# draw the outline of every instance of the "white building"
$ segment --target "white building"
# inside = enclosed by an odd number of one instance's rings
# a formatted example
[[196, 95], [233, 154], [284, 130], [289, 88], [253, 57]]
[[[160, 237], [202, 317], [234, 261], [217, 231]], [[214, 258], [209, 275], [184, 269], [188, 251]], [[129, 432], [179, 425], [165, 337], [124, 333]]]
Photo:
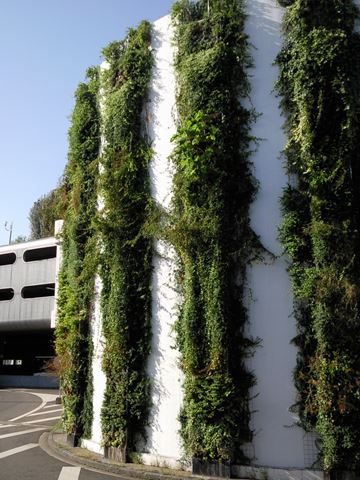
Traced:
[[[263, 340], [249, 364], [258, 382], [253, 391], [252, 410], [252, 427], [255, 433], [253, 443], [247, 447], [248, 456], [252, 458], [252, 466], [238, 469], [239, 476], [255, 478], [292, 479], [322, 479], [322, 473], [313, 469], [317, 458], [315, 438], [298, 427], [290, 408], [296, 402], [296, 393], [292, 377], [296, 362], [296, 348], [290, 343], [296, 332], [296, 324], [293, 314], [293, 301], [286, 259], [281, 256], [282, 249], [278, 239], [278, 228], [281, 222], [280, 204], [279, 200], [287, 180], [281, 155], [285, 140], [282, 130], [283, 119], [280, 114], [279, 101], [273, 91], [278, 69], [272, 64], [282, 44], [281, 29], [283, 10], [275, 0], [248, 0], [246, 4], [247, 14], [246, 28], [253, 46], [254, 68], [250, 71], [251, 103], [261, 115], [253, 126], [252, 134], [262, 140], [252, 158], [255, 176], [259, 182], [259, 192], [251, 210], [252, 226], [264, 245], [276, 258], [254, 265], [248, 270], [248, 292], [246, 300], [249, 311], [249, 335]], [[172, 326], [175, 322], [177, 299], [174, 286], [174, 251], [160, 240], [155, 246], [159, 254], [154, 258], [152, 325], [152, 351], [148, 366], [148, 371], [153, 383], [151, 422], [148, 432], [148, 443], [143, 447], [142, 461], [149, 464], [175, 466], [181, 463], [182, 453], [178, 419], [182, 398], [182, 374], [177, 363], [178, 353], [173, 347]], [[155, 61], [151, 79], [149, 100], [145, 108], [144, 125], [151, 140], [154, 154], [150, 167], [153, 196], [164, 208], [168, 208], [171, 198], [172, 171], [169, 159], [173, 146], [170, 140], [175, 131], [175, 77], [173, 64], [174, 52], [171, 35], [172, 29], [170, 18], [165, 17], [153, 23], [152, 49]], [[94, 347], [93, 370], [94, 385], [92, 438], [83, 442], [84, 446], [99, 453], [103, 453], [100, 419], [101, 406], [106, 380], [101, 367], [102, 347], [100, 306], [97, 302], [92, 325]], [[97, 291], [102, 285], [97, 281]]]

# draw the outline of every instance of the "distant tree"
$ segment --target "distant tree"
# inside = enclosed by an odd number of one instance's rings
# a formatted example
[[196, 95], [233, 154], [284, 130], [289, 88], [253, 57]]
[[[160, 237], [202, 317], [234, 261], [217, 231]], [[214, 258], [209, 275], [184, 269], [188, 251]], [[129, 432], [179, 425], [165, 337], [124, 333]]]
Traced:
[[26, 242], [29, 239], [24, 235], [19, 235], [10, 243], [14, 244]]
[[63, 179], [59, 186], [49, 192], [48, 194], [44, 195], [34, 202], [29, 214], [30, 228], [31, 230], [30, 239], [36, 239], [48, 237], [54, 235], [54, 224], [55, 220], [63, 218], [66, 207], [66, 191], [65, 180]]

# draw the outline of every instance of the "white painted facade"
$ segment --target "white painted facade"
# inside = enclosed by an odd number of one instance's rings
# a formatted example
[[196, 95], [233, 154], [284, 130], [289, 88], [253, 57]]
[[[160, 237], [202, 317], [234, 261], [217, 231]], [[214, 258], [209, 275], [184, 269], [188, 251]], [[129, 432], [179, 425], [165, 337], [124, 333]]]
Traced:
[[[297, 398], [292, 377], [296, 361], [296, 350], [291, 341], [296, 332], [296, 323], [293, 314], [293, 301], [286, 259], [281, 256], [281, 246], [278, 240], [278, 228], [281, 222], [280, 197], [287, 182], [281, 152], [286, 141], [282, 131], [283, 120], [279, 108], [279, 101], [273, 91], [278, 69], [272, 64], [281, 46], [281, 25], [283, 10], [275, 0], [246, 0], [247, 15], [246, 27], [253, 49], [254, 68], [249, 72], [251, 85], [251, 103], [261, 115], [253, 126], [252, 134], [261, 140], [252, 158], [255, 176], [259, 182], [259, 192], [251, 208], [251, 223], [263, 244], [276, 257], [248, 268], [248, 287], [245, 300], [249, 311], [248, 335], [261, 338], [261, 345], [249, 361], [249, 368], [253, 371], [258, 382], [253, 391], [254, 397], [251, 404], [254, 441], [246, 450], [253, 459], [253, 467], [238, 471], [244, 475], [251, 475], [255, 478], [264, 478], [264, 470], [269, 479], [321, 479], [321, 472], [305, 470], [312, 467], [316, 459], [314, 439], [295, 425], [296, 420], [289, 410]], [[175, 254], [172, 248], [158, 240], [155, 246], [154, 270], [152, 288], [152, 350], [148, 365], [148, 372], [153, 381], [151, 424], [148, 430], [148, 442], [143, 448], [142, 461], [149, 464], [176, 466], [182, 457], [178, 418], [182, 399], [182, 375], [178, 366], [178, 354], [174, 347], [172, 327], [176, 318], [178, 298], [175, 288], [174, 277]], [[173, 147], [170, 140], [175, 131], [175, 81], [173, 65], [174, 50], [170, 18], [167, 16], [153, 23], [152, 47], [154, 62], [148, 100], [144, 108], [144, 127], [152, 142], [154, 156], [150, 166], [151, 187], [154, 198], [165, 209], [169, 208], [172, 188], [172, 167], [169, 158]], [[93, 363], [94, 393], [94, 417], [92, 439], [83, 442], [86, 448], [102, 453], [100, 413], [106, 379], [101, 369], [102, 342], [101, 331], [101, 312], [97, 302], [92, 326], [95, 352]]]
[[[150, 419], [151, 426], [148, 430], [148, 443], [146, 447], [147, 454], [142, 455], [143, 463], [177, 466], [177, 462], [182, 456], [180, 440], [178, 433], [180, 426], [178, 419], [182, 398], [182, 376], [178, 366], [178, 352], [173, 348], [175, 343], [172, 330], [177, 314], [178, 297], [175, 284], [174, 273], [176, 255], [172, 247], [159, 240], [155, 244], [155, 255], [153, 260], [152, 299], [152, 337], [151, 354], [148, 366], [148, 373], [153, 382], [152, 399], [153, 406]], [[157, 203], [167, 211], [170, 207], [172, 192], [172, 167], [169, 157], [173, 149], [171, 138], [176, 133], [175, 118], [175, 78], [173, 65], [172, 28], [170, 19], [168, 15], [153, 23], [151, 48], [154, 56], [154, 63], [149, 90], [149, 98], [145, 108], [145, 116], [146, 128], [154, 154], [150, 167], [151, 192]]]
[[[277, 78], [277, 68], [272, 64], [282, 46], [281, 34], [282, 10], [275, 0], [248, 0], [246, 30], [254, 47], [252, 52], [255, 68], [250, 71], [251, 93], [251, 103], [260, 115], [252, 129], [252, 134], [261, 140], [257, 149], [252, 158], [255, 176], [259, 182], [259, 191], [251, 209], [251, 224], [266, 249], [276, 256], [275, 260], [268, 259], [263, 263], [253, 265], [248, 270], [248, 286], [249, 332], [253, 337], [261, 339], [261, 345], [249, 363], [256, 376], [257, 384], [253, 391], [254, 397], [251, 407], [253, 411], [252, 426], [255, 433], [253, 444], [254, 463], [259, 465], [302, 468], [312, 466], [305, 464], [303, 441], [304, 433], [301, 429], [295, 426], [295, 420], [288, 408], [295, 403], [296, 395], [292, 377], [296, 362], [296, 348], [290, 343], [296, 334], [296, 324], [293, 314], [293, 299], [286, 261], [281, 255], [281, 246], [278, 240], [278, 228], [281, 223], [280, 198], [288, 180], [284, 171], [281, 153], [286, 141], [282, 129], [283, 119], [280, 114], [279, 100], [273, 92], [275, 82]], [[317, 459], [313, 457], [311, 464]]]

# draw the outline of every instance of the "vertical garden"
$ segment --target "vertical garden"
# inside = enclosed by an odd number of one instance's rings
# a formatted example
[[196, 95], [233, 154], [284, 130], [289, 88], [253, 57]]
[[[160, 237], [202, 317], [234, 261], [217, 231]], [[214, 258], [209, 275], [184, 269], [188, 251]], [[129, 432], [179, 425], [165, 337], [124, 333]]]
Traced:
[[[178, 130], [174, 138], [174, 199], [168, 232], [179, 257], [178, 276], [182, 299], [176, 330], [185, 380], [185, 400], [181, 415], [181, 432], [186, 454], [204, 460], [228, 460], [247, 461], [241, 450], [243, 444], [251, 441], [252, 433], [249, 427], [249, 390], [255, 380], [245, 366], [245, 359], [255, 343], [243, 334], [247, 315], [243, 300], [246, 265], [258, 252], [258, 242], [249, 225], [249, 206], [257, 190], [249, 162], [250, 126], [255, 113], [240, 104], [250, 93], [246, 70], [251, 64], [248, 41], [245, 34], [243, 4], [235, 0], [179, 1], [172, 10], [178, 48], [176, 57]], [[70, 200], [63, 235], [64, 260], [61, 272], [57, 337], [57, 349], [64, 366], [62, 385], [65, 396], [65, 423], [68, 433], [90, 436], [91, 419], [91, 373], [89, 366], [91, 347], [89, 331], [95, 274], [97, 270], [102, 281], [101, 307], [104, 342], [103, 368], [107, 379], [102, 415], [103, 444], [121, 449], [125, 458], [145, 432], [150, 406], [150, 382], [145, 371], [151, 343], [151, 307], [152, 241], [148, 231], [160, 233], [160, 226], [148, 228], [155, 218], [150, 195], [148, 167], [152, 152], [143, 130], [142, 115], [153, 61], [150, 46], [150, 23], [142, 22], [137, 29], [131, 29], [123, 41], [111, 43], [103, 52], [107, 64], [100, 74], [100, 96], [98, 73], [93, 72], [90, 82], [79, 87], [70, 135], [70, 153], [66, 176]], [[98, 100], [101, 105], [101, 133], [102, 151], [98, 170], [100, 136]], [[83, 103], [85, 94], [93, 109], [85, 116]], [[98, 196], [101, 211], [96, 213]]]
[[182, 438], [186, 453], [201, 460], [217, 460], [247, 462], [241, 448], [243, 444], [251, 441], [252, 435], [249, 425], [249, 389], [254, 383], [253, 375], [247, 370], [244, 360], [255, 343], [243, 334], [247, 316], [243, 301], [246, 266], [251, 259], [258, 254], [258, 242], [249, 225], [249, 206], [256, 192], [256, 184], [252, 176], [249, 160], [250, 127], [254, 114], [240, 103], [250, 93], [246, 69], [251, 65], [248, 40], [244, 32], [245, 17], [243, 3], [236, 0], [189, 1], [181, 0], [174, 5], [172, 15], [175, 29], [177, 90], [178, 130], [173, 140], [175, 147], [172, 157], [175, 167], [173, 225], [172, 240], [179, 258], [178, 276], [182, 299], [176, 328], [178, 348], [181, 354], [181, 367], [184, 373], [184, 402], [180, 417]]
[[151, 332], [151, 301], [152, 239], [147, 235], [145, 228], [151, 205], [148, 165], [151, 157], [151, 148], [144, 134], [141, 122], [141, 115], [147, 95], [147, 91], [153, 59], [150, 47], [151, 25], [147, 22], [142, 22], [137, 29], [131, 29], [124, 41], [112, 43], [102, 51], [108, 67], [102, 72], [103, 100], [103, 152], [101, 159], [100, 192], [103, 204], [99, 222], [102, 251], [99, 271], [103, 283], [101, 301], [104, 341], [103, 369], [106, 375], [106, 387], [102, 412], [102, 429], [104, 445], [121, 449], [125, 461], [127, 453], [135, 450], [137, 440], [145, 433], [150, 405], [150, 382], [146, 373], [146, 363], [150, 352]]
[[280, 237], [292, 261], [290, 269], [295, 297], [298, 334], [295, 340], [299, 350], [295, 381], [299, 393], [297, 408], [302, 426], [307, 430], [314, 430], [319, 433], [322, 464], [325, 470], [360, 470], [360, 276], [360, 100], [359, 35], [355, 30], [358, 12], [352, 0], [294, 0], [287, 8], [284, 21], [284, 44], [277, 60], [280, 70], [278, 90], [282, 97], [282, 106], [287, 118], [285, 127], [288, 137], [285, 153], [289, 173], [297, 178], [286, 189], [282, 200], [284, 219]]
[[[244, 30], [246, 19], [243, 0], [179, 0], [173, 5], [172, 20], [174, 28], [177, 131], [173, 139], [174, 150], [169, 160], [174, 166], [172, 211], [164, 218], [155, 210], [150, 193], [149, 168], [152, 151], [144, 130], [144, 111], [153, 62], [151, 47], [151, 26], [147, 21], [130, 30], [123, 41], [111, 43], [103, 52], [107, 67], [89, 70], [87, 82], [79, 85], [69, 136], [69, 160], [64, 177], [67, 207], [62, 237], [63, 259], [59, 281], [59, 313], [56, 344], [61, 361], [66, 432], [90, 438], [92, 417], [91, 326], [96, 273], [102, 281], [101, 306], [104, 343], [103, 367], [107, 382], [101, 415], [104, 446], [119, 448], [125, 458], [145, 435], [151, 407], [151, 383], [146, 369], [151, 347], [151, 285], [154, 236], [165, 235], [178, 254], [177, 277], [181, 300], [175, 330], [184, 382], [180, 432], [186, 456], [208, 461], [248, 462], [242, 447], [253, 440], [250, 426], [249, 393], [256, 380], [245, 364], [257, 342], [245, 335], [247, 312], [243, 302], [247, 265], [262, 254], [258, 239], [250, 228], [249, 209], [257, 190], [250, 160], [252, 139], [250, 129], [256, 115], [249, 105], [250, 42]], [[277, 87], [286, 121], [287, 142], [284, 152], [290, 180], [282, 198], [283, 222], [279, 236], [291, 261], [289, 269], [295, 297], [298, 357], [294, 377], [298, 395], [296, 407], [303, 429], [319, 433], [322, 467], [327, 471], [360, 470], [360, 87], [360, 37], [355, 28], [359, 13], [353, 0], [278, 0], [286, 8], [283, 29], [284, 43], [276, 61], [280, 71]]]
[[89, 82], [79, 85], [69, 135], [69, 161], [65, 171], [64, 187], [68, 194], [68, 205], [62, 237], [63, 260], [59, 280], [59, 308], [56, 347], [61, 363], [61, 387], [64, 399], [64, 425], [66, 433], [85, 438], [91, 437], [92, 409], [92, 352], [91, 323], [94, 319], [94, 282], [97, 274], [102, 282], [101, 303], [104, 344], [103, 367], [106, 377], [105, 399], [102, 412], [102, 432], [105, 446], [121, 448], [125, 459], [127, 452], [135, 448], [136, 441], [144, 434], [150, 403], [150, 385], [145, 370], [150, 348], [151, 275], [152, 241], [146, 233], [144, 226], [151, 206], [148, 167], [152, 152], [142, 130], [141, 119], [152, 63], [152, 55], [150, 49], [150, 23], [142, 22], [137, 29], [131, 29], [123, 41], [112, 43], [102, 51], [108, 66], [104, 70], [90, 69], [88, 75]]
[[60, 359], [61, 373], [61, 386], [64, 402], [64, 428], [68, 434], [87, 437], [91, 436], [92, 406], [92, 375], [91, 368], [92, 346], [90, 327], [94, 289], [94, 278], [97, 266], [97, 253], [96, 230], [94, 221], [97, 209], [97, 194], [98, 160], [100, 145], [100, 122], [98, 104], [98, 94], [99, 76], [98, 69], [88, 69], [87, 82], [79, 85], [75, 95], [76, 103], [72, 116], [69, 134], [69, 156], [64, 175], [64, 189], [67, 193], [67, 206], [62, 234], [63, 259], [59, 276], [58, 311], [56, 334], [56, 351]]

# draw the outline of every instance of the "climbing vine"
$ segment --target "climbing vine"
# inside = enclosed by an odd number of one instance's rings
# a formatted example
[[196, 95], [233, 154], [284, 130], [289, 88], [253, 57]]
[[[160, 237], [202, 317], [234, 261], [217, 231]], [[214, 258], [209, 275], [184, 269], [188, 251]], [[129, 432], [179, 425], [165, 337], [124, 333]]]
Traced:
[[152, 66], [152, 55], [150, 49], [151, 28], [149, 22], [142, 22], [137, 29], [131, 29], [124, 41], [112, 43], [102, 51], [109, 67], [102, 74], [104, 107], [103, 122], [104, 151], [101, 160], [101, 175], [100, 180], [103, 205], [100, 222], [102, 249], [100, 274], [103, 282], [102, 297], [103, 332], [105, 339], [103, 365], [107, 381], [102, 413], [103, 440], [105, 445], [121, 448], [125, 453], [136, 449], [136, 442], [140, 435], [144, 435], [150, 405], [149, 380], [146, 374], [146, 363], [150, 350], [151, 293], [150, 288], [152, 265], [152, 241], [146, 234], [144, 228], [151, 203], [148, 171], [151, 149], [141, 127], [141, 117]]
[[255, 342], [244, 335], [247, 314], [243, 301], [246, 267], [249, 261], [259, 253], [257, 240], [249, 226], [249, 206], [256, 192], [256, 184], [252, 176], [249, 160], [250, 128], [254, 113], [242, 106], [240, 100], [248, 96], [249, 88], [246, 71], [250, 64], [248, 39], [244, 32], [244, 20], [243, 3], [236, 0], [200, 0], [196, 2], [181, 0], [174, 5], [172, 14], [175, 31], [176, 57], [178, 126], [173, 157], [175, 163], [172, 241], [178, 253], [180, 265], [178, 275], [183, 300], [176, 328], [178, 346], [181, 353], [181, 366], [184, 373], [184, 402], [181, 414], [181, 433], [186, 453], [203, 460], [247, 461], [241, 450], [241, 445], [252, 440], [252, 433], [249, 427], [249, 389], [254, 383], [254, 377], [247, 369], [244, 361]]
[[287, 9], [284, 22], [284, 45], [277, 60], [280, 70], [278, 89], [283, 98], [282, 105], [287, 116], [286, 129], [289, 138], [285, 150], [289, 173], [297, 178], [287, 188], [283, 197], [284, 220], [281, 235], [284, 246], [292, 261], [290, 268], [296, 302], [296, 315], [298, 323], [298, 334], [295, 340], [299, 350], [295, 381], [300, 396], [297, 407], [302, 425], [308, 430], [315, 430], [320, 434], [322, 463], [325, 470], [354, 470], [360, 473], [360, 352], [358, 342], [360, 330], [360, 151], [358, 146], [360, 135], [360, 67], [359, 56], [360, 38], [353, 28], [359, 15], [352, 0], [294, 0]]
[[56, 332], [56, 349], [61, 365], [61, 388], [63, 395], [64, 410], [63, 423], [67, 433], [87, 437], [91, 436], [92, 408], [92, 388], [91, 361], [92, 343], [89, 329], [92, 310], [92, 302], [97, 261], [95, 228], [93, 220], [96, 214], [97, 185], [97, 162], [100, 144], [100, 124], [97, 100], [98, 88], [98, 69], [92, 68], [87, 71], [87, 83], [81, 83], [76, 92], [76, 102], [69, 132], [69, 159], [66, 167], [63, 181], [68, 197], [63, 230], [61, 236], [63, 259], [59, 279], [58, 306], [58, 316]]

